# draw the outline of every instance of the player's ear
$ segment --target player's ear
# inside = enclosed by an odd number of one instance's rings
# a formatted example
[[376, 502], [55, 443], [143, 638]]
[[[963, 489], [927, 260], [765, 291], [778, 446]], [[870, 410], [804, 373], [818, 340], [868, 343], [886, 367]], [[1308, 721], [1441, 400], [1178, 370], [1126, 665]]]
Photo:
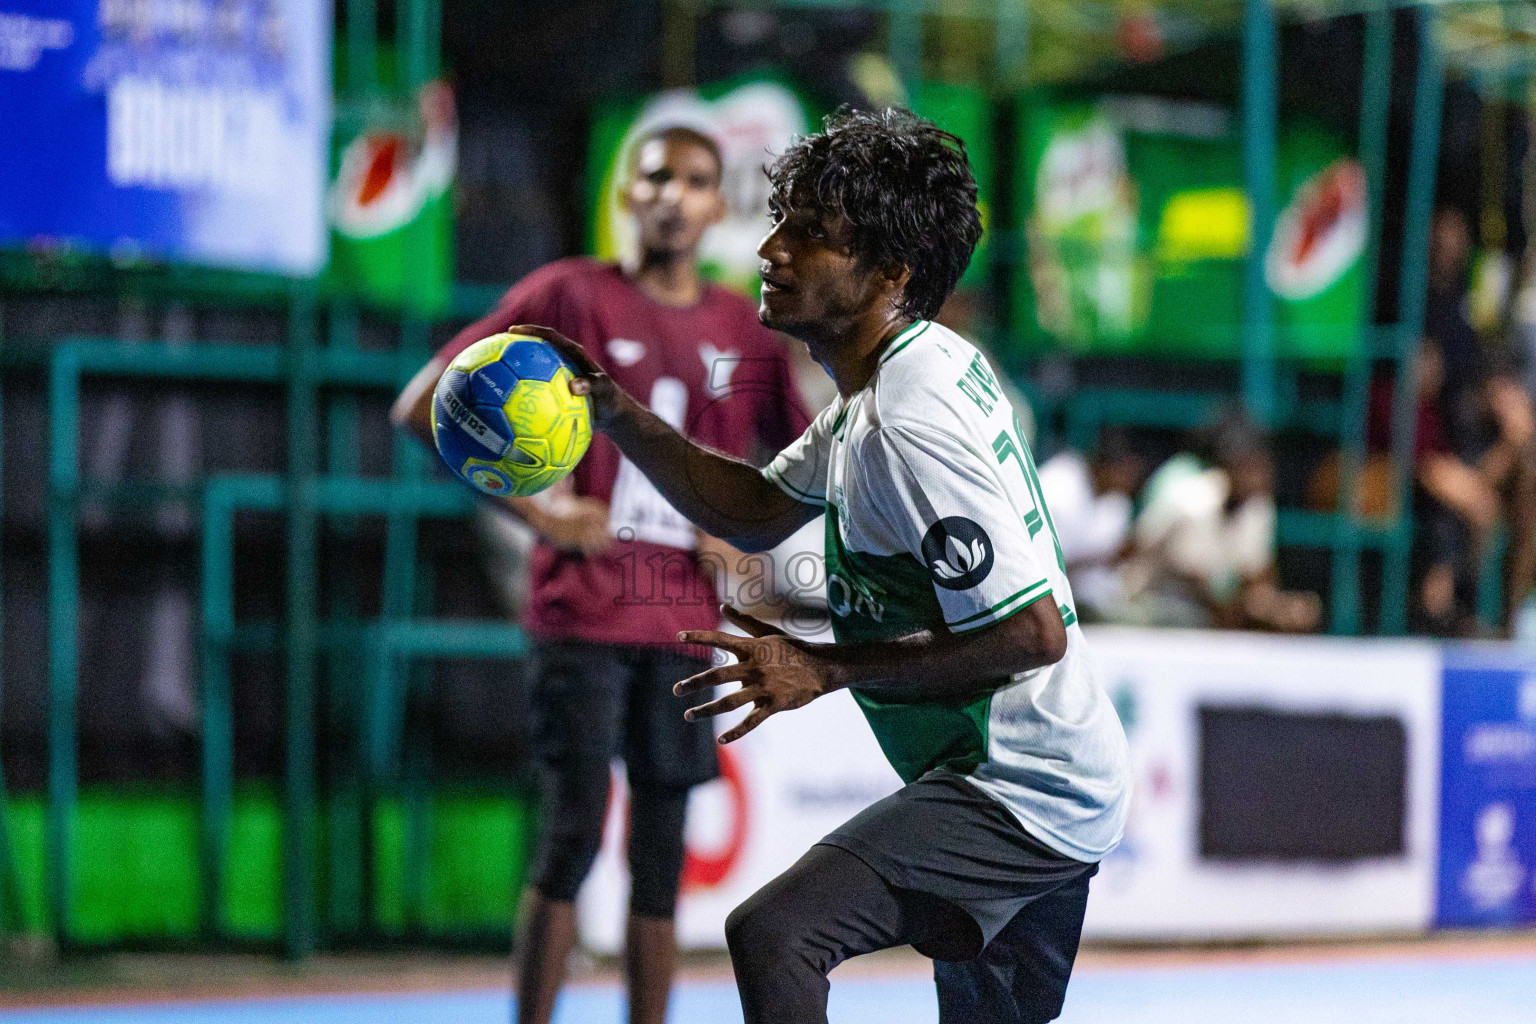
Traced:
[[911, 277], [911, 269], [904, 264], [894, 263], [885, 266], [881, 272], [881, 277], [884, 291], [894, 298], [898, 299], [904, 294]]

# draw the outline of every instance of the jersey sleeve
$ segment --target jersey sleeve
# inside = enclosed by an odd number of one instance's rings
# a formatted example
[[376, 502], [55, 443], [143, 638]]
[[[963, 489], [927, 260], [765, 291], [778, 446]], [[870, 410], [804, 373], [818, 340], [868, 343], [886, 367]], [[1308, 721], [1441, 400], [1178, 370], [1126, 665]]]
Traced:
[[827, 504], [825, 491], [830, 457], [832, 435], [843, 407], [843, 400], [839, 398], [817, 415], [801, 436], [786, 447], [762, 470], [763, 475], [791, 497], [801, 502], [821, 506]]
[[475, 342], [505, 331], [513, 325], [530, 324], [549, 327], [569, 333], [568, 326], [561, 323], [563, 299], [571, 275], [570, 261], [560, 261], [541, 268], [528, 275], [507, 291], [489, 313], [464, 328], [439, 350], [436, 358], [446, 364]]
[[897, 544], [925, 566], [946, 623], [953, 633], [963, 633], [1001, 621], [1052, 593], [1052, 586], [1026, 522], [1030, 509], [1017, 508], [1004, 488], [996, 465], [964, 442], [943, 432], [904, 426], [885, 426], [867, 436], [857, 459], [872, 500]]

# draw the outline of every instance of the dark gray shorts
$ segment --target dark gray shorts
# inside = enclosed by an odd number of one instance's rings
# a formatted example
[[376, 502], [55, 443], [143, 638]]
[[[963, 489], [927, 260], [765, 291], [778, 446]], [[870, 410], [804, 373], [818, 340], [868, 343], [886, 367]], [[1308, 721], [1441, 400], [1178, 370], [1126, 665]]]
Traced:
[[672, 685], [711, 666], [707, 660], [681, 655], [667, 648], [565, 642], [537, 644], [533, 732], [535, 754], [545, 765], [557, 771], [574, 771], [599, 763], [604, 774], [613, 757], [623, 757], [630, 783], [685, 788], [717, 778], [719, 769], [712, 719], [687, 723], [682, 714], [689, 707], [710, 699], [709, 693], [680, 697], [672, 694]]
[[1059, 1015], [1079, 944], [1089, 885], [1098, 865], [1067, 858], [1028, 835], [1007, 809], [958, 774], [936, 769], [865, 810], [822, 840], [860, 858], [892, 887], [931, 895], [963, 913], [950, 912], [937, 938], [918, 950], [933, 957], [942, 1021], [1021, 1022], [1049, 1021]]

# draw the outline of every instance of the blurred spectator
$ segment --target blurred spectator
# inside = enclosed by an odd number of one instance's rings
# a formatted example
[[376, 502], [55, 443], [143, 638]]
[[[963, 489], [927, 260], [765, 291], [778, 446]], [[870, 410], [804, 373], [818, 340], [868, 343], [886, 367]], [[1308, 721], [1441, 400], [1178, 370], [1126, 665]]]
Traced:
[[1449, 445], [1456, 457], [1476, 471], [1496, 497], [1494, 507], [1507, 531], [1500, 628], [1507, 633], [1511, 611], [1524, 599], [1536, 574], [1536, 415], [1514, 368], [1501, 359], [1493, 358], [1470, 324], [1467, 309], [1467, 284], [1471, 237], [1466, 215], [1454, 207], [1441, 207], [1434, 219], [1429, 257], [1429, 286], [1426, 305], [1425, 336], [1439, 343], [1444, 360], [1443, 404], [1446, 409]]
[[1088, 458], [1073, 450], [1063, 450], [1039, 468], [1039, 481], [1056, 529], [1078, 614], [1087, 621], [1101, 620], [1123, 599], [1118, 564], [1129, 549], [1134, 497], [1146, 474], [1145, 461], [1131, 448], [1128, 432], [1121, 427], [1103, 430], [1094, 453]]
[[[1413, 459], [1416, 582], [1413, 612], [1415, 629], [1443, 635], [1462, 635], [1473, 631], [1478, 567], [1499, 525], [1507, 529], [1501, 626], [1507, 631], [1510, 611], [1525, 597], [1536, 571], [1536, 421], [1530, 399], [1515, 374], [1490, 355], [1470, 323], [1465, 287], [1472, 240], [1465, 215], [1451, 206], [1436, 211], [1431, 230], [1424, 330], [1414, 366], [1417, 402]], [[1370, 428], [1371, 448], [1381, 453], [1390, 448], [1392, 399], [1391, 382], [1382, 381], [1373, 389]]]
[[1209, 432], [1204, 459], [1188, 453], [1174, 456], [1150, 477], [1144, 495], [1144, 506], [1134, 525], [1133, 550], [1121, 574], [1126, 596], [1111, 616], [1117, 621], [1149, 625], [1266, 629], [1293, 632], [1311, 631], [1319, 625], [1322, 604], [1315, 594], [1281, 591], [1275, 579], [1275, 533], [1274, 468], [1268, 440], [1263, 432], [1239, 416], [1227, 415]]
[[[1471, 631], [1476, 584], [1477, 552], [1499, 519], [1498, 497], [1475, 468], [1458, 457], [1451, 447], [1444, 401], [1446, 364], [1438, 341], [1425, 337], [1415, 355], [1416, 404], [1412, 470], [1415, 525], [1414, 558], [1415, 597], [1411, 610], [1413, 631], [1455, 636]], [[1390, 448], [1393, 407], [1393, 381], [1384, 377], [1373, 386], [1368, 434], [1374, 465], [1384, 465]], [[1386, 516], [1395, 504], [1387, 494], [1371, 499], [1362, 487], [1361, 512]]]

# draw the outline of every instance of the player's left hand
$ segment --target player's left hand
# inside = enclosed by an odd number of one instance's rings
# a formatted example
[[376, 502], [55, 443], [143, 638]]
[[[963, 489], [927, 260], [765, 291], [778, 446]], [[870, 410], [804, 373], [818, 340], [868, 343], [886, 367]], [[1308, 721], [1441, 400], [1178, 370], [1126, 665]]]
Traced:
[[746, 638], [717, 631], [685, 631], [678, 634], [680, 642], [708, 645], [736, 655], [737, 663], [714, 667], [675, 684], [674, 693], [684, 695], [706, 690], [727, 682], [742, 682], [741, 689], [684, 712], [689, 722], [716, 716], [752, 704], [755, 709], [740, 722], [717, 738], [722, 745], [743, 737], [775, 713], [801, 707], [836, 687], [832, 681], [832, 663], [817, 653], [817, 648], [831, 645], [811, 644], [794, 637], [757, 618], [724, 605], [721, 609], [730, 621], [749, 634]]

